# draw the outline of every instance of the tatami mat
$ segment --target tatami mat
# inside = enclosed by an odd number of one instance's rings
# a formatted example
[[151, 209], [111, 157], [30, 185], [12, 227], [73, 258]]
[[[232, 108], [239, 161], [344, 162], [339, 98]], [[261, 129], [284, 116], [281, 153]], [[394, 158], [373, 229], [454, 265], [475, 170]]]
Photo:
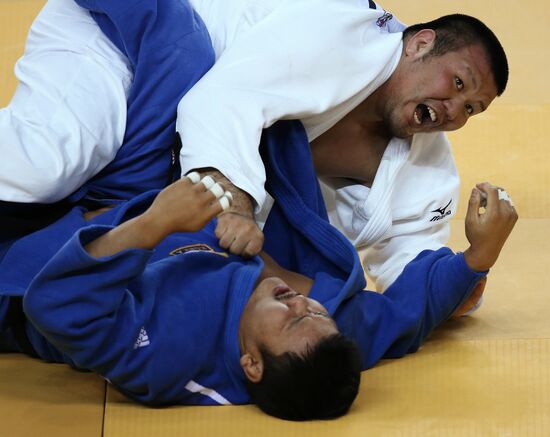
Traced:
[[77, 372], [64, 365], [46, 363], [17, 354], [0, 355], [0, 437], [98, 437], [102, 436], [103, 409], [105, 394], [105, 382], [99, 376], [89, 373]]
[[419, 353], [400, 360], [388, 361], [363, 374], [361, 393], [350, 413], [344, 418], [330, 422], [298, 423], [283, 422], [264, 416], [252, 407], [184, 408], [158, 411], [121, 403], [118, 395], [110, 395], [105, 425], [106, 436], [146, 436], [148, 430], [155, 430], [156, 435], [168, 437], [183, 436], [336, 436], [340, 437], [377, 436], [503, 436], [547, 436], [550, 428], [550, 395], [548, 388], [550, 383], [545, 363], [550, 362], [550, 340], [514, 340], [434, 341], [427, 343]]
[[[104, 405], [105, 384], [97, 376], [75, 372], [65, 366], [46, 364], [17, 355], [0, 356], [0, 435], [8, 437], [31, 436], [125, 437], [218, 436], [425, 436], [550, 436], [550, 297], [550, 280], [546, 274], [550, 263], [550, 195], [546, 192], [550, 181], [546, 167], [550, 157], [545, 133], [550, 114], [550, 89], [545, 72], [550, 65], [550, 7], [541, 0], [464, 1], [430, 0], [419, 2], [379, 0], [385, 7], [407, 23], [429, 20], [445, 13], [460, 12], [472, 14], [486, 21], [499, 35], [509, 55], [511, 75], [508, 91], [486, 113], [472, 120], [467, 127], [450, 135], [463, 184], [457, 218], [454, 222], [450, 246], [459, 251], [467, 248], [463, 223], [469, 192], [474, 183], [488, 180], [509, 190], [518, 208], [520, 219], [489, 278], [484, 304], [475, 316], [449, 322], [436, 331], [419, 352], [399, 360], [387, 360], [364, 374], [360, 397], [347, 417], [331, 422], [295, 424], [266, 417], [254, 407], [190, 407], [151, 409], [135, 405], [109, 387]], [[6, 105], [14, 90], [13, 64], [22, 51], [27, 29], [44, 0], [0, 0], [0, 104]]]

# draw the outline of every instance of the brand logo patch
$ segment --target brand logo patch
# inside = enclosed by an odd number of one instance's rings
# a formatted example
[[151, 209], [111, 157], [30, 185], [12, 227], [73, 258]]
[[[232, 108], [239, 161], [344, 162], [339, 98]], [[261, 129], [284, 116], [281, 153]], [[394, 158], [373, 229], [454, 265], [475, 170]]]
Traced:
[[393, 16], [391, 13], [385, 12], [384, 15], [377, 19], [376, 24], [377, 26], [381, 28], [386, 26], [387, 22], [393, 18]]
[[452, 202], [452, 198], [448, 203], [448, 204], [443, 207], [430, 211], [433, 213], [439, 214], [433, 217], [432, 217], [430, 221], [437, 221], [441, 220], [451, 214], [451, 209], [447, 210], [447, 209], [450, 205]]
[[139, 335], [134, 344], [134, 349], [135, 349], [147, 346], [150, 344], [149, 338], [147, 333], [144, 327], [142, 327], [140, 331]]
[[228, 254], [224, 252], [219, 252], [214, 250], [213, 248], [206, 244], [192, 244], [194, 245], [189, 245], [177, 248], [171, 251], [169, 255], [173, 256], [193, 252], [207, 252], [228, 258]]

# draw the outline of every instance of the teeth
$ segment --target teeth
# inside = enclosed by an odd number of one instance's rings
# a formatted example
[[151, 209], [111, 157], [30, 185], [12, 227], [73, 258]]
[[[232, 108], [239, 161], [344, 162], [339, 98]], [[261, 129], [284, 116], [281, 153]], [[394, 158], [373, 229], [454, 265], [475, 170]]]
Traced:
[[293, 297], [299, 294], [294, 291], [291, 290], [276, 296], [276, 300], [285, 300]]
[[419, 126], [421, 123], [421, 122], [419, 118], [418, 119], [417, 111], [415, 111], [414, 114], [414, 120]]
[[428, 107], [429, 114], [432, 121], [432, 122], [436, 122], [437, 120], [437, 116], [434, 110], [428, 106], [427, 109]]

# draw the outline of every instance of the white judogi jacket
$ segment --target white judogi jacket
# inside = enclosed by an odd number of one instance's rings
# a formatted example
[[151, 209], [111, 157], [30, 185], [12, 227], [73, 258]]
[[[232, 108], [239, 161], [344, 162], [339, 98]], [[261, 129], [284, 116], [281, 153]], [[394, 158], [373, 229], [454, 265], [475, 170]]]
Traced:
[[444, 133], [416, 134], [411, 141], [393, 138], [385, 151], [371, 188], [361, 185], [341, 186], [342, 181], [331, 180], [322, 186], [331, 222], [343, 232], [361, 252], [364, 267], [368, 274], [375, 282], [378, 291], [383, 291], [390, 286], [409, 262], [424, 249], [436, 250], [445, 245], [449, 237], [449, 219], [456, 214], [460, 183], [449, 143]]
[[[325, 132], [382, 84], [395, 69], [402, 51], [401, 24], [368, 0], [190, 0], [209, 30], [218, 61], [211, 70], [182, 100], [178, 109], [178, 127], [183, 143], [181, 157], [182, 171], [203, 167], [216, 167], [237, 185], [252, 195], [260, 208], [264, 201], [265, 174], [257, 149], [262, 129], [282, 118], [301, 118], [311, 141]], [[20, 83], [11, 104], [0, 112], [1, 151], [0, 172], [0, 200], [20, 202], [53, 202], [70, 194], [109, 163], [122, 143], [126, 116], [126, 99], [132, 76], [127, 60], [102, 33], [92, 18], [71, 0], [50, 0], [31, 27], [24, 56], [17, 64], [15, 71]], [[382, 289], [392, 282], [406, 263], [422, 249], [439, 247], [446, 242], [448, 216], [432, 222], [433, 211], [453, 199], [447, 210], [456, 211], [458, 179], [445, 137], [441, 134], [434, 137], [416, 135], [409, 155], [407, 145], [401, 145], [395, 155], [395, 139], [388, 147], [372, 188], [354, 187], [338, 191], [331, 218], [358, 247], [367, 247], [368, 271]]]
[[[265, 200], [265, 173], [258, 149], [262, 130], [280, 119], [301, 119], [311, 141], [329, 129], [388, 79], [398, 64], [402, 50], [402, 24], [381, 20], [385, 13], [382, 9], [370, 9], [368, 1], [344, 0], [246, 1], [248, 11], [256, 11], [256, 5], [264, 6], [265, 17], [251, 27], [242, 26], [238, 36], [226, 28], [210, 27], [218, 21], [207, 12], [216, 11], [222, 0], [196, 2], [197, 10], [204, 20], [218, 50], [223, 46], [219, 41], [225, 36], [231, 39], [215, 65], [182, 99], [178, 108], [177, 128], [182, 140], [181, 158], [182, 174], [195, 168], [215, 167], [236, 185], [251, 195], [260, 208]], [[243, 13], [243, 20], [254, 12]]]

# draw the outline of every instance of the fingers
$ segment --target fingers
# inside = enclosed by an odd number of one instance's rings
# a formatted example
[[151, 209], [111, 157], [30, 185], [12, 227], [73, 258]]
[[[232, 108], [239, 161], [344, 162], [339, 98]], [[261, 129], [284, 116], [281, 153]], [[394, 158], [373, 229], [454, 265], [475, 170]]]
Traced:
[[504, 189], [505, 188], [495, 186], [489, 183], [485, 182], [485, 183], [476, 184], [476, 188], [481, 192], [483, 197], [485, 197], [485, 206], [482, 201], [482, 206], [486, 207], [489, 201], [492, 205], [498, 205], [502, 201], [506, 202], [509, 206], [514, 207], [514, 204], [510, 196]]
[[487, 182], [476, 184], [476, 189], [480, 191], [480, 196], [483, 200], [479, 205], [489, 209], [492, 205], [497, 205], [498, 200], [498, 196], [497, 187]]
[[499, 200], [503, 200], [509, 203], [510, 205], [510, 206], [514, 207], [514, 204], [511, 198], [507, 192], [503, 189], [499, 189], [501, 188], [497, 189], [498, 192], [498, 196]]
[[484, 193], [475, 187], [472, 190], [470, 197], [467, 211], [466, 216], [466, 224], [472, 224], [477, 222], [479, 218], [479, 210], [483, 205], [483, 198], [482, 193]]
[[227, 210], [231, 205], [233, 198], [232, 194], [228, 191], [225, 191], [221, 184], [215, 182], [211, 176], [207, 176], [200, 178], [199, 172], [192, 172], [185, 176], [197, 187], [201, 186], [208, 195], [212, 197], [212, 199], [218, 199], [218, 203], [213, 203], [214, 206], [218, 206], [221, 208], [219, 212]]
[[260, 252], [263, 245], [264, 238], [263, 234], [256, 224], [253, 219], [233, 213], [227, 213], [220, 216], [215, 232], [219, 240], [219, 246], [232, 252], [231, 253], [245, 257], [251, 257], [256, 255]]
[[201, 179], [200, 176], [198, 172], [192, 172], [186, 175], [186, 176], [193, 184], [197, 184]]

